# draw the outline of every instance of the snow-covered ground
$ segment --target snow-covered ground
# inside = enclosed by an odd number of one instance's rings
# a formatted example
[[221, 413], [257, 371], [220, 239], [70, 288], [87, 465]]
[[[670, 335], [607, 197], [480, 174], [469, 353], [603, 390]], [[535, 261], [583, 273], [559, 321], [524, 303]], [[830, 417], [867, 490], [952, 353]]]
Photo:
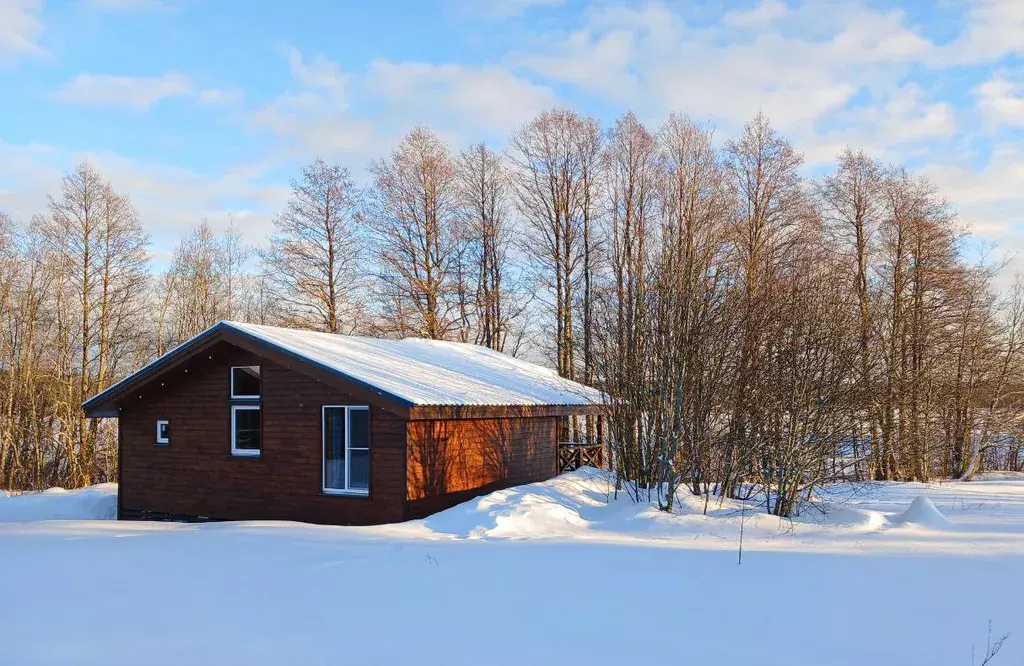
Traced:
[[[1024, 664], [1024, 475], [994, 475], [970, 484], [876, 484], [835, 488], [821, 499], [827, 513], [810, 506], [793, 522], [713, 501], [705, 517], [701, 500], [688, 497], [674, 516], [608, 497], [606, 480], [590, 469], [547, 482], [500, 491], [420, 521], [382, 527], [348, 528], [274, 522], [179, 524], [110, 521], [116, 486], [0, 497], [0, 664], [131, 664], [583, 664], [906, 665], [969, 665], [981, 662], [989, 619], [995, 635], [1012, 635], [991, 666]], [[741, 520], [744, 533], [743, 562], [736, 565]]]

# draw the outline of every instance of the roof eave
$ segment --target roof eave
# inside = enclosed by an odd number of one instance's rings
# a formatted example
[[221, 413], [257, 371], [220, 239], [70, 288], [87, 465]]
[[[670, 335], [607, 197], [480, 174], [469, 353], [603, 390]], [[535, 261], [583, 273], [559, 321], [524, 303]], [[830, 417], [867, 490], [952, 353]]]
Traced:
[[220, 322], [193, 337], [103, 391], [83, 402], [81, 406], [87, 417], [91, 418], [118, 417], [118, 400], [133, 387], [150, 377], [156, 376], [176, 360], [186, 357], [190, 351], [201, 349], [205, 344], [213, 342], [227, 326], [225, 322]]
[[409, 411], [409, 420], [457, 420], [468, 419], [501, 418], [558, 417], [577, 415], [602, 415], [608, 411], [605, 405], [598, 403], [586, 404], [561, 404], [495, 405], [436, 405], [416, 404]]

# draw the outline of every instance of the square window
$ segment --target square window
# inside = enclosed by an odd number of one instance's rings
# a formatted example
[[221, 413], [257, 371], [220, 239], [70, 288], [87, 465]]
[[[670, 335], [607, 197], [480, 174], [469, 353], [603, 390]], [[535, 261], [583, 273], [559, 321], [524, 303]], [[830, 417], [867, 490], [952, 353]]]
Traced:
[[232, 455], [239, 456], [258, 457], [261, 452], [261, 415], [259, 406], [242, 406], [236, 405], [231, 408], [231, 449]]
[[231, 368], [231, 392], [230, 397], [233, 399], [259, 399], [261, 394], [261, 371], [260, 366], [236, 366]]
[[157, 420], [156, 425], [156, 444], [161, 445], [169, 445], [169, 424], [168, 420]]

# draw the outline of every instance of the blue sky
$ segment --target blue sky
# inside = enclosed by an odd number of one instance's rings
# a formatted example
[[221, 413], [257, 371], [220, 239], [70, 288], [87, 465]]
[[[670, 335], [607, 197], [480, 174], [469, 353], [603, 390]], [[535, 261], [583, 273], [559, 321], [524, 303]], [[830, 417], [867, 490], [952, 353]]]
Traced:
[[511, 130], [545, 107], [567, 104], [607, 122], [629, 108], [654, 127], [673, 109], [714, 125], [719, 141], [735, 135], [745, 120], [762, 109], [806, 156], [808, 176], [822, 173], [846, 145], [862, 146], [885, 161], [905, 163], [934, 180], [982, 242], [997, 242], [1002, 251], [1024, 250], [1024, 2], [1013, 0], [939, 0], [935, 2], [651, 2], [548, 0], [440, 0], [436, 2], [231, 2], [227, 0], [0, 0], [0, 209], [23, 221], [45, 210], [46, 194], [57, 188], [61, 174], [84, 156], [95, 162], [119, 189], [131, 195], [153, 237], [155, 255], [165, 257], [180, 234], [204, 218], [219, 226], [234, 218], [254, 243], [263, 239], [299, 165], [319, 156], [347, 165], [361, 179], [368, 161], [385, 153], [415, 123], [426, 123], [456, 146], [483, 139], [500, 148]]

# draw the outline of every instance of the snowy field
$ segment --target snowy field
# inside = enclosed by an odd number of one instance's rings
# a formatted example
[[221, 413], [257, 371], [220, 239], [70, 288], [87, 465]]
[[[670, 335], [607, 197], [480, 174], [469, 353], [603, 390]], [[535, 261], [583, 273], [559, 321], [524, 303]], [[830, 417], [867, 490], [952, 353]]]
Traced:
[[[887, 665], [968, 666], [981, 663], [989, 619], [995, 635], [1012, 635], [991, 666], [1024, 665], [1024, 476], [993, 475], [970, 484], [877, 484], [837, 488], [823, 500], [828, 514], [812, 507], [792, 522], [713, 501], [705, 517], [700, 500], [690, 499], [672, 516], [622, 500], [608, 503], [604, 479], [593, 470], [495, 493], [421, 521], [367, 529], [270, 522], [187, 524], [113, 522], [116, 486], [0, 497], [0, 663], [5, 665], [282, 664], [599, 664]], [[736, 564], [741, 519], [744, 531], [743, 565]]]

